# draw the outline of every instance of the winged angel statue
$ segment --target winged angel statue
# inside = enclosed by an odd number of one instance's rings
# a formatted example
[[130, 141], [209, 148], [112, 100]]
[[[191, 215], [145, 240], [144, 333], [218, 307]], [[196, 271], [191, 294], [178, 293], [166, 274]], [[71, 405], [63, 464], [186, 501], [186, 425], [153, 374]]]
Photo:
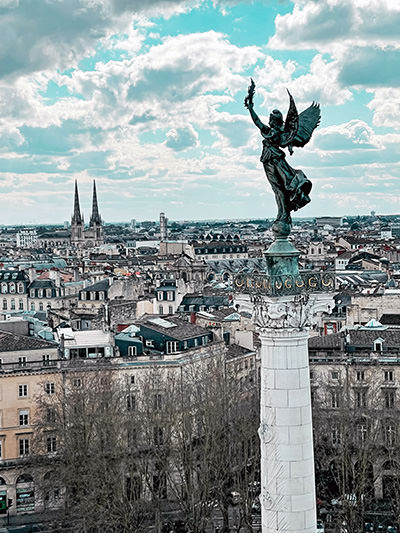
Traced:
[[263, 138], [263, 146], [261, 158], [267, 178], [274, 192], [278, 208], [278, 215], [272, 226], [272, 230], [277, 238], [285, 238], [290, 234], [292, 222], [290, 213], [303, 207], [310, 202], [310, 193], [312, 184], [301, 170], [294, 169], [287, 163], [285, 153], [281, 148], [288, 148], [290, 155], [293, 155], [293, 147], [302, 147], [310, 141], [314, 129], [319, 125], [321, 116], [319, 104], [314, 103], [301, 113], [298, 114], [294, 100], [289, 92], [289, 108], [285, 122], [280, 111], [276, 109], [271, 112], [269, 119], [269, 125], [265, 125], [254, 111], [253, 99], [255, 91], [255, 84], [252, 78], [244, 104], [249, 110], [252, 120], [259, 129]]

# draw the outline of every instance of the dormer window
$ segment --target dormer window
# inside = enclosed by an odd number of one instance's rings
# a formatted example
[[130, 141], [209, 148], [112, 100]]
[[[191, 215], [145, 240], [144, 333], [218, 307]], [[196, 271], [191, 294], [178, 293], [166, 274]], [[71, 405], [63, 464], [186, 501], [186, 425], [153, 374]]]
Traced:
[[374, 341], [374, 348], [373, 348], [375, 352], [382, 352], [383, 350], [383, 345], [384, 339], [380, 338], [379, 338]]
[[8, 292], [7, 283], [2, 283], [1, 286], [1, 291], [3, 294]]
[[23, 293], [24, 291], [24, 287], [23, 283], [18, 283], [18, 293]]

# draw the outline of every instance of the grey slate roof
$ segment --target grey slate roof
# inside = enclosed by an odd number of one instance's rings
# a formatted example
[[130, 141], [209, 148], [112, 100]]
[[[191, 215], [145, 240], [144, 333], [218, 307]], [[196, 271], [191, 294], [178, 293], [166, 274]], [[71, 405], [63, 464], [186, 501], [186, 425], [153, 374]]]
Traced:
[[41, 350], [45, 349], [56, 348], [58, 344], [34, 337], [24, 336], [2, 331], [0, 331], [0, 352], [18, 351], [35, 350]]
[[400, 329], [383, 329], [378, 328], [374, 329], [367, 329], [349, 330], [343, 338], [341, 332], [320, 337], [318, 336], [310, 338], [308, 345], [311, 350], [324, 349], [340, 350], [341, 346], [341, 337], [346, 345], [368, 350], [372, 349], [375, 340], [381, 337], [384, 341], [384, 348], [400, 349]]
[[107, 291], [108, 290], [110, 285], [108, 277], [95, 283], [94, 284], [83, 289], [79, 292], [103, 291]]
[[207, 329], [178, 318], [174, 316], [162, 317], [166, 321], [175, 324], [175, 327], [169, 327], [165, 328], [151, 321], [152, 320], [160, 317], [156, 316], [146, 315], [134, 324], [142, 325], [157, 332], [177, 340], [184, 340], [197, 337], [210, 335], [210, 331]]

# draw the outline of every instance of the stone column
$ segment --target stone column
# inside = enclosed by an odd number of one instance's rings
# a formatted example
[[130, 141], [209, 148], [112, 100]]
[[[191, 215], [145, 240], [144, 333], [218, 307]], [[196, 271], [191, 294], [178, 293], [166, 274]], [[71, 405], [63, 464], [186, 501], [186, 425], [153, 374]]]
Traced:
[[254, 322], [260, 335], [261, 343], [261, 396], [259, 433], [261, 449], [261, 483], [262, 533], [291, 532], [316, 533], [316, 512], [315, 481], [308, 351], [308, 328], [320, 312], [329, 310], [332, 306], [332, 296], [328, 294], [298, 294], [285, 296], [256, 296], [239, 298], [241, 309], [252, 308]]
[[308, 329], [317, 313], [328, 309], [332, 304], [332, 296], [327, 294], [301, 295], [274, 297], [261, 296], [253, 298], [254, 305], [253, 316], [260, 335], [261, 343], [261, 403], [260, 410], [261, 472], [262, 533], [282, 532], [316, 533], [316, 509], [314, 464], [308, 348]]

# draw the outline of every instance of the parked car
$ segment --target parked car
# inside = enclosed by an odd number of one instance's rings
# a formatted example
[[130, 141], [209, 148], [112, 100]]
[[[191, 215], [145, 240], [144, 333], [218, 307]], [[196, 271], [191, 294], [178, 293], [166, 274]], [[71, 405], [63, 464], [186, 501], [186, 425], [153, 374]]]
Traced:
[[325, 533], [325, 527], [323, 522], [321, 521], [323, 520], [317, 520], [317, 533]]
[[364, 527], [364, 531], [367, 532], [373, 532], [375, 531], [374, 524], [371, 522], [366, 522]]

